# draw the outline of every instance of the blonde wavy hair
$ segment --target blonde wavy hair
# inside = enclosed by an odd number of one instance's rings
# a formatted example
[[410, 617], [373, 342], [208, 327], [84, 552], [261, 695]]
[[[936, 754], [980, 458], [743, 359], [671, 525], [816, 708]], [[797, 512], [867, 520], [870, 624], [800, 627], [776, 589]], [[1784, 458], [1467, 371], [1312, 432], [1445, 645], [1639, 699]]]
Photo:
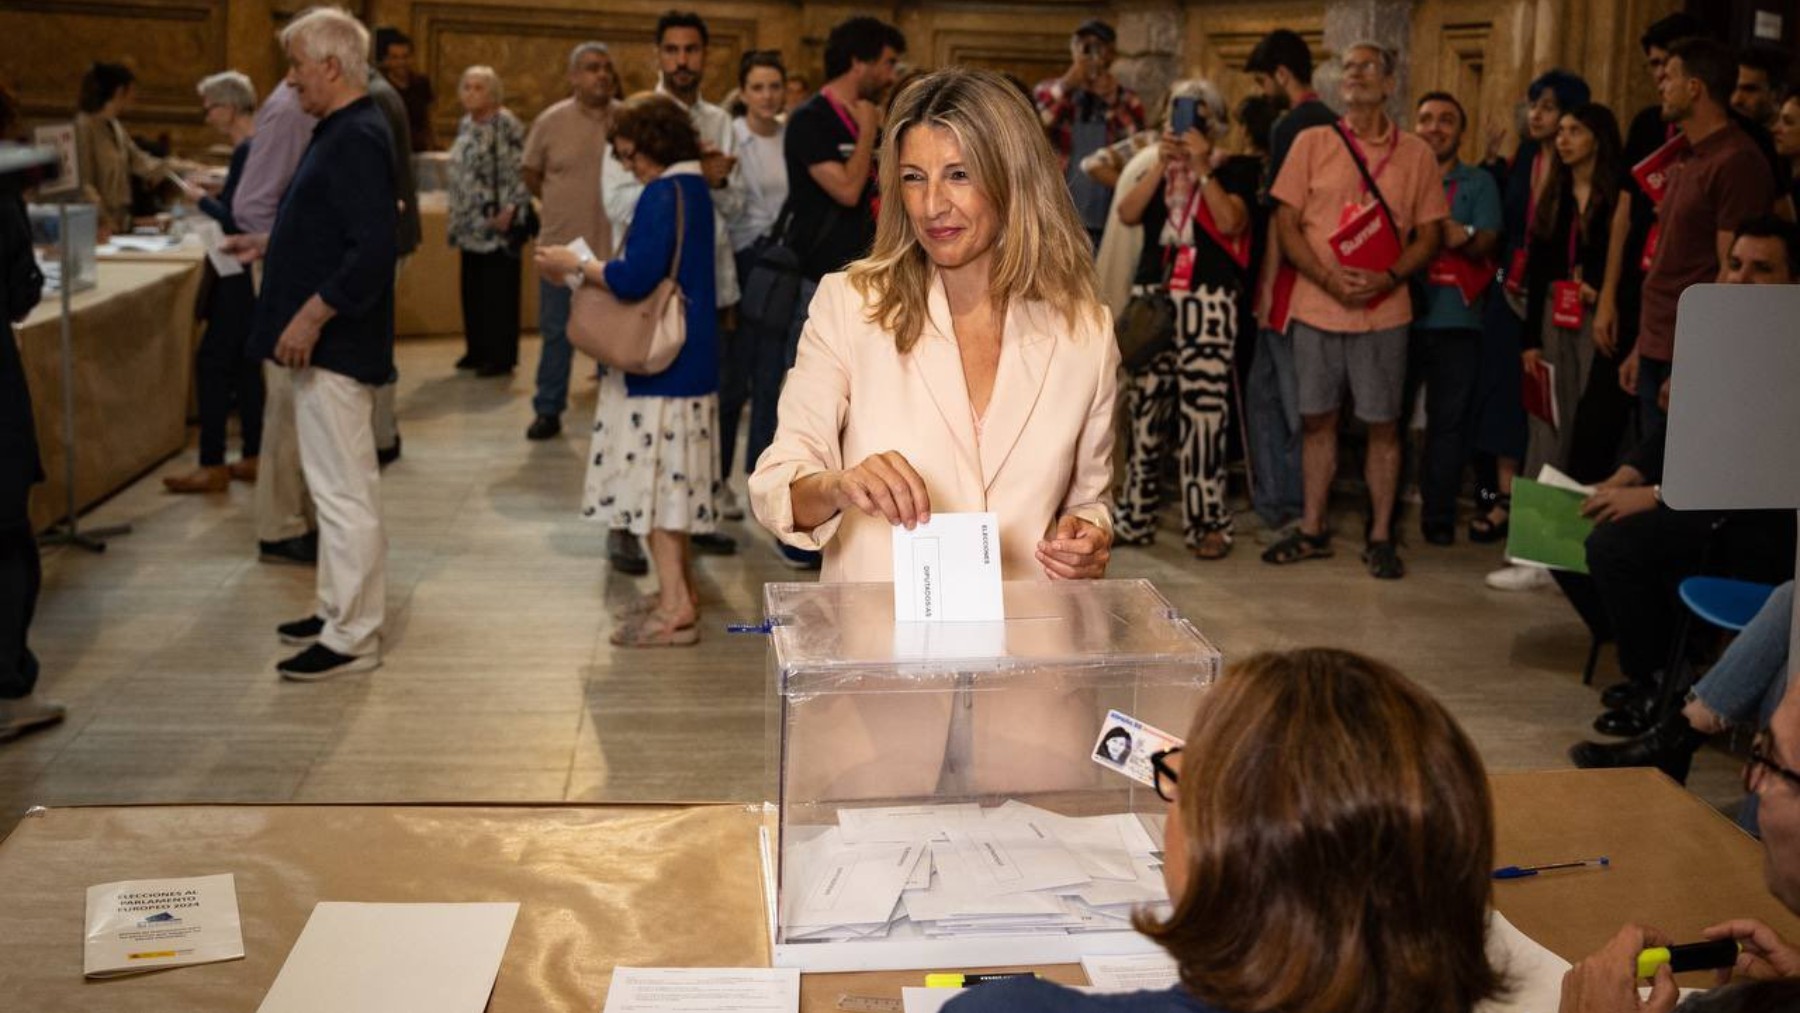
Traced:
[[990, 268], [990, 293], [997, 306], [1020, 300], [1042, 302], [1059, 313], [1072, 331], [1085, 319], [1098, 324], [1103, 318], [1097, 294], [1092, 244], [1076, 213], [1065, 179], [1033, 107], [1016, 87], [992, 71], [952, 68], [928, 74], [902, 89], [891, 109], [880, 156], [879, 183], [882, 200], [871, 254], [848, 267], [849, 281], [868, 305], [867, 319], [893, 334], [900, 354], [907, 354], [918, 341], [928, 316], [928, 297], [936, 269], [920, 243], [900, 192], [900, 148], [908, 131], [921, 124], [950, 130], [960, 145], [965, 166], [1001, 221]]

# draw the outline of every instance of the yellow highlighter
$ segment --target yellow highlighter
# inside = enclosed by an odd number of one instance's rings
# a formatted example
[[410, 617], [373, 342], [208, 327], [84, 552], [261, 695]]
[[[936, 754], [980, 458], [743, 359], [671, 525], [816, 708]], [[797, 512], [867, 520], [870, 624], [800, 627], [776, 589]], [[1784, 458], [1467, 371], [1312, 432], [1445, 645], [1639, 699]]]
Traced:
[[1734, 967], [1742, 946], [1734, 939], [1713, 941], [1643, 949], [1637, 957], [1637, 977], [1642, 980], [1654, 977], [1658, 969], [1666, 964], [1674, 973]]
[[927, 973], [926, 978], [926, 988], [962, 988], [1016, 978], [1030, 977], [1034, 978], [1039, 976], [1032, 972], [1012, 972], [1008, 973]]

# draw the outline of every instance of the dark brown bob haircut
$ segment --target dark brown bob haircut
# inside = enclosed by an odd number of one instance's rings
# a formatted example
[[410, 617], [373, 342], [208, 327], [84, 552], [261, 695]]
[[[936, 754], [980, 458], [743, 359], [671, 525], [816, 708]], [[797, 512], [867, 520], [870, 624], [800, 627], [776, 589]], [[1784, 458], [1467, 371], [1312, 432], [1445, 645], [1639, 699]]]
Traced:
[[622, 138], [631, 142], [637, 153], [666, 168], [680, 162], [700, 159], [701, 155], [698, 136], [687, 112], [671, 99], [658, 93], [633, 99], [627, 102], [613, 115], [609, 142]]
[[1175, 957], [1185, 986], [1202, 1000], [1237, 1013], [1463, 1013], [1505, 989], [1501, 974], [1486, 960], [1485, 943], [1493, 864], [1494, 815], [1484, 768], [1471, 742], [1441, 705], [1389, 666], [1347, 651], [1311, 649], [1254, 655], [1232, 667], [1203, 700], [1180, 759], [1178, 811], [1187, 851], [1164, 859], [1186, 864], [1187, 884], [1166, 922], [1140, 912], [1135, 925]]

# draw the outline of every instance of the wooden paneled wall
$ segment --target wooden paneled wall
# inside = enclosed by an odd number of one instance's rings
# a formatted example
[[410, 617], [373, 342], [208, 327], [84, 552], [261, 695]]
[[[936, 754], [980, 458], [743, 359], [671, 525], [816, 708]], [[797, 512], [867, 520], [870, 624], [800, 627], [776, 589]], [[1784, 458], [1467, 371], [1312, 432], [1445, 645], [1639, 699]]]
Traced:
[[[1324, 56], [1324, 4], [1315, 0], [1152, 0], [1028, 3], [909, 0], [877, 7], [814, 0], [683, 0], [706, 15], [714, 38], [703, 91], [716, 100], [732, 88], [737, 54], [748, 48], [777, 48], [816, 85], [822, 70], [822, 48], [831, 25], [856, 12], [886, 16], [909, 37], [908, 65], [928, 68], [963, 62], [1008, 71], [1030, 82], [1059, 73], [1066, 65], [1068, 32], [1082, 20], [1099, 15], [1122, 27], [1134, 18], [1172, 20], [1180, 34], [1174, 72], [1209, 76], [1234, 100], [1250, 90], [1242, 61], [1259, 37], [1277, 25], [1295, 28]], [[27, 124], [70, 116], [81, 76], [92, 59], [127, 61], [139, 75], [138, 99], [126, 122], [140, 135], [168, 134], [182, 150], [200, 151], [217, 142], [202, 125], [194, 85], [205, 74], [231, 66], [246, 72], [266, 91], [284, 68], [272, 34], [306, 4], [303, 0], [12, 0], [0, 6], [0, 73], [22, 98]], [[1408, 81], [1414, 94], [1441, 87], [1459, 94], [1480, 125], [1509, 125], [1529, 77], [1553, 64], [1579, 68], [1624, 117], [1651, 98], [1634, 40], [1645, 24], [1680, 5], [1678, 0], [1417, 0], [1413, 15]], [[343, 4], [370, 22], [399, 25], [417, 40], [417, 63], [437, 87], [439, 136], [451, 137], [458, 114], [454, 86], [463, 67], [489, 63], [502, 75], [510, 108], [527, 118], [562, 95], [566, 55], [573, 44], [594, 37], [610, 44], [629, 92], [654, 85], [653, 27], [666, 0], [354, 0]], [[1482, 129], [1471, 131], [1468, 154], [1477, 153]], [[1140, 36], [1122, 30], [1127, 49]]]

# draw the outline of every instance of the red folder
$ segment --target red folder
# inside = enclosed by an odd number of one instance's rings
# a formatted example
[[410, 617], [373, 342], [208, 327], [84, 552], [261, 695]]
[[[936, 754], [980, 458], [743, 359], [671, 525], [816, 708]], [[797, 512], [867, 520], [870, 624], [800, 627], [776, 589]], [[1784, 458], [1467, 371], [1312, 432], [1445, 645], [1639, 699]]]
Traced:
[[1471, 307], [1495, 278], [1496, 268], [1493, 262], [1484, 258], [1478, 261], [1472, 260], [1456, 251], [1445, 250], [1439, 253], [1428, 266], [1427, 283], [1441, 287], [1454, 287], [1459, 293], [1465, 307]]
[[[1371, 204], [1349, 215], [1327, 240], [1340, 265], [1376, 273], [1386, 272], [1399, 260], [1402, 250], [1395, 230], [1389, 223], [1379, 204]], [[1367, 308], [1373, 308], [1393, 293], [1390, 291], [1370, 301]]]
[[1666, 193], [1669, 179], [1669, 170], [1689, 147], [1685, 133], [1677, 133], [1674, 137], [1633, 167], [1631, 174], [1655, 205], [1659, 205]]
[[1554, 428], [1560, 429], [1560, 417], [1554, 393], [1555, 368], [1540, 358], [1535, 361], [1535, 368], [1531, 361], [1527, 361], [1523, 367], [1523, 403], [1528, 414], [1549, 424]]

